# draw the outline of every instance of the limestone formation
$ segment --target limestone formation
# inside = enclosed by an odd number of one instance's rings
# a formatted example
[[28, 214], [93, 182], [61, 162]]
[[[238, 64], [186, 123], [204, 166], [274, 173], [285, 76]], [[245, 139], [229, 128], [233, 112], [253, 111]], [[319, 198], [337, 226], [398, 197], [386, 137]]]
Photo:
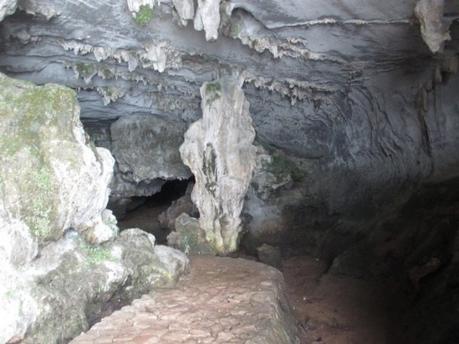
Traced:
[[181, 213], [175, 220], [174, 231], [169, 234], [167, 238], [169, 245], [178, 249], [188, 255], [190, 254], [197, 255], [213, 255], [217, 253], [216, 249], [206, 240], [206, 234], [201, 227], [198, 219], [191, 217], [185, 213]]
[[23, 343], [51, 343], [66, 342], [86, 330], [101, 317], [108, 314], [157, 287], [165, 287], [174, 285], [179, 276], [188, 270], [188, 261], [185, 255], [168, 247], [154, 246], [154, 237], [138, 229], [130, 229], [122, 232], [118, 238], [107, 244], [100, 246], [90, 245], [75, 232], [42, 250], [40, 258], [34, 260], [20, 275], [3, 275], [7, 282], [0, 287], [0, 314], [2, 318], [0, 325], [0, 342], [4, 343], [12, 338], [23, 339]]
[[189, 20], [193, 20], [195, 14], [194, 1], [195, 0], [173, 0], [173, 4], [181, 22], [181, 24], [185, 26]]
[[106, 149], [91, 147], [79, 119], [79, 108], [74, 91], [54, 84], [38, 87], [30, 83], [14, 80], [0, 74], [1, 91], [0, 96], [0, 149], [2, 153], [0, 157], [1, 205], [2, 220], [8, 223], [22, 223], [28, 227], [29, 236], [36, 242], [40, 244], [59, 239], [67, 228], [73, 228], [79, 232], [91, 231], [96, 227], [98, 233], [106, 239], [112, 238], [116, 233], [109, 225], [104, 225], [101, 217], [107, 203], [110, 190], [108, 186], [111, 179], [114, 160]]
[[[176, 25], [179, 9], [190, 8], [191, 1], [168, 1], [154, 2], [154, 19], [146, 26], [141, 26], [132, 17], [126, 2], [92, 1], [28, 0], [19, 2], [21, 9], [31, 15], [16, 14], [6, 17], [0, 25], [2, 48], [0, 52], [0, 70], [42, 84], [49, 82], [63, 84], [77, 90], [82, 109], [81, 115], [85, 128], [98, 127], [108, 131], [112, 122], [132, 115], [156, 116], [170, 121], [171, 125], [188, 125], [201, 117], [199, 88], [202, 84], [228, 72], [243, 72], [245, 76], [244, 92], [249, 102], [258, 143], [267, 149], [274, 148], [278, 155], [294, 162], [303, 180], [289, 182], [276, 188], [262, 186], [263, 194], [256, 191], [254, 181], [248, 192], [249, 201], [244, 204], [245, 228], [261, 237], [272, 236], [271, 244], [277, 246], [292, 242], [301, 245], [334, 233], [361, 233], [389, 211], [397, 209], [423, 181], [435, 182], [458, 175], [457, 104], [457, 49], [459, 1], [445, 0], [444, 19], [450, 26], [451, 40], [444, 42], [444, 52], [431, 57], [414, 18], [416, 1], [347, 0], [333, 3], [314, 0], [231, 0], [220, 3], [220, 21], [217, 42], [206, 42], [205, 34], [191, 30], [191, 21], [186, 28]], [[143, 195], [155, 193], [162, 185], [133, 184], [117, 177], [114, 182], [126, 187], [126, 193]], [[264, 179], [268, 183], [289, 179], [274, 177], [269, 170]], [[148, 2], [130, 1], [131, 7], [143, 4]], [[52, 17], [61, 20], [43, 21]]]
[[54, 85], [36, 86], [29, 82], [15, 80], [0, 74], [0, 275], [4, 281], [0, 285], [0, 343], [23, 340], [24, 343], [49, 343], [66, 342], [86, 329], [101, 314], [107, 313], [159, 285], [171, 285], [187, 269], [187, 258], [173, 249], [155, 247], [154, 237], [138, 229], [126, 230], [119, 237], [115, 218], [106, 208], [114, 160], [107, 149], [94, 147], [88, 140], [79, 118], [79, 108], [75, 92], [63, 86]]
[[132, 13], [138, 14], [141, 10], [142, 7], [145, 6], [152, 8], [153, 8], [158, 1], [159, 0], [127, 0], [127, 4], [129, 9]]
[[194, 28], [199, 31], [205, 30], [205, 37], [207, 41], [217, 40], [218, 36], [218, 32], [220, 24], [221, 17], [220, 16], [220, 4], [221, 0], [197, 0], [198, 6], [195, 17], [194, 22]]
[[183, 141], [183, 135], [185, 128], [184, 124], [175, 123], [150, 115], [146, 116], [138, 115], [119, 119], [111, 125], [111, 140], [110, 147], [117, 163], [115, 171], [115, 176], [111, 185], [112, 191], [111, 198], [113, 202], [136, 196], [150, 196], [160, 191], [162, 186], [166, 180], [177, 179], [186, 179], [191, 176], [190, 172], [182, 162], [180, 156], [178, 148]]
[[151, 115], [149, 116], [131, 116], [119, 119], [111, 125], [112, 152], [116, 160], [121, 173], [128, 176], [135, 183], [149, 183], [156, 179], [168, 180], [173, 179], [186, 179], [190, 177], [190, 172], [182, 162], [178, 148], [183, 141], [183, 135], [186, 126], [175, 123]]
[[444, 42], [450, 39], [449, 30], [449, 25], [445, 23], [444, 14], [445, 0], [419, 0], [415, 8], [415, 13], [420, 23], [422, 36], [429, 48], [434, 53], [436, 53], [442, 49]]
[[207, 241], [213, 246], [217, 252], [224, 253], [235, 251], [238, 246], [239, 235], [242, 229], [240, 215], [242, 210], [244, 198], [251, 180], [254, 167], [256, 150], [253, 144], [255, 133], [249, 111], [249, 104], [241, 88], [242, 80], [234, 78], [224, 78], [213, 82], [206, 83], [201, 87], [203, 119], [192, 124], [185, 134], [185, 140], [180, 149], [181, 156], [185, 164], [189, 166], [196, 179], [196, 183], [192, 193], [192, 200], [200, 212], [199, 224], [205, 232]]
[[16, 9], [17, 4], [17, 0], [0, 0], [0, 21], [2, 21], [4, 17], [5, 17], [14, 13]]

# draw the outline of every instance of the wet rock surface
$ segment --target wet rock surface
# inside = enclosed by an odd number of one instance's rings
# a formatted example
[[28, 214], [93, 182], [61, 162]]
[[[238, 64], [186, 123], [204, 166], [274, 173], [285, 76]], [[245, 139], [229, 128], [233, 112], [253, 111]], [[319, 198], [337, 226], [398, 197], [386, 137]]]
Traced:
[[191, 273], [179, 283], [176, 289], [159, 291], [153, 295], [146, 295], [101, 321], [88, 332], [76, 338], [70, 343], [75, 344], [102, 343], [107, 342], [176, 344], [177, 343], [216, 343], [285, 344], [299, 343], [297, 336], [296, 325], [286, 298], [283, 277], [279, 271], [262, 264], [241, 259], [206, 257], [192, 257]]

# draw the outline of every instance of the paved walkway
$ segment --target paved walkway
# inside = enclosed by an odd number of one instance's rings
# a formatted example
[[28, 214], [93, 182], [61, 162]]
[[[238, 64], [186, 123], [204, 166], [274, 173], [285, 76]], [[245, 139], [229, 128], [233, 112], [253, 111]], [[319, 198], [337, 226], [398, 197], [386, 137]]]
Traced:
[[195, 344], [199, 343], [226, 344], [289, 344], [297, 343], [295, 321], [292, 316], [284, 294], [284, 286], [282, 274], [271, 267], [251, 261], [240, 259], [208, 257], [193, 257], [191, 273], [180, 281], [177, 288], [156, 291], [151, 295], [146, 295], [94, 325], [91, 330], [73, 340], [72, 344], [106, 343], [169, 344]]

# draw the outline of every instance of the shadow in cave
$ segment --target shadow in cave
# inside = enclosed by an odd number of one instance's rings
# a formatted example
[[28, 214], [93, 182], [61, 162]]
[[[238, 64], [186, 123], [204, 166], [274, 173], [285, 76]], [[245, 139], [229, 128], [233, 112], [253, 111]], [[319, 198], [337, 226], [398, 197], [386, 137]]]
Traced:
[[169, 180], [161, 188], [160, 192], [149, 197], [133, 197], [132, 202], [139, 205], [133, 209], [130, 209], [123, 218], [119, 220], [118, 225], [121, 231], [130, 228], [139, 228], [148, 232], [154, 235], [158, 244], [167, 244], [167, 236], [170, 232], [170, 230], [161, 226], [158, 217], [163, 212], [176, 200], [185, 195], [189, 183], [192, 182], [192, 178], [185, 180]]
[[411, 198], [400, 211], [391, 218], [371, 227], [371, 232], [366, 238], [356, 242], [344, 252], [333, 259], [332, 264], [312, 256], [297, 256], [284, 259], [283, 269], [290, 301], [294, 309], [303, 336], [302, 343], [371, 343], [410, 344], [459, 343], [459, 321], [457, 315], [459, 307], [459, 179], [436, 184], [423, 185]]

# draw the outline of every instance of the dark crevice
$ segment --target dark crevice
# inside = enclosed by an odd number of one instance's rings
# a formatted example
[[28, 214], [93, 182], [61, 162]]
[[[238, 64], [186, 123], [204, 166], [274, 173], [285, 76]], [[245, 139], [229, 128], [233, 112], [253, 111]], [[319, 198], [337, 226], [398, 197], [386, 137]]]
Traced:
[[157, 217], [168, 208], [172, 203], [174, 201], [184, 196], [190, 182], [193, 182], [193, 178], [183, 180], [170, 180], [165, 183], [159, 192], [149, 197], [133, 197], [131, 200], [133, 205], [118, 224], [121, 231], [130, 228], [140, 228], [154, 235], [158, 244], [167, 244], [167, 236], [170, 232], [170, 229], [162, 227]]

